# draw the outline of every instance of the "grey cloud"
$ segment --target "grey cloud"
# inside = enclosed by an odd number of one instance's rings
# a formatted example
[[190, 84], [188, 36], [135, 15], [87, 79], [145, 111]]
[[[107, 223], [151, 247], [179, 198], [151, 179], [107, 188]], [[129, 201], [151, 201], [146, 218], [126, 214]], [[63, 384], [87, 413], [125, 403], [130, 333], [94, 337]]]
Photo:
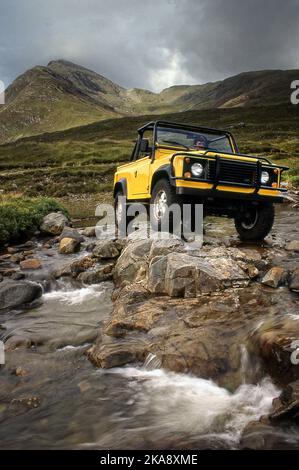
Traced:
[[295, 68], [299, 66], [299, 60], [296, 48], [299, 37], [299, 5], [297, 0], [262, 0], [249, 0], [245, 2], [234, 0], [153, 0], [146, 2], [135, 0], [0, 0], [0, 79], [7, 84], [25, 70], [37, 64], [44, 64], [53, 59], [63, 58], [88, 67], [126, 87], [137, 87], [157, 89], [180, 83], [200, 83], [217, 80], [243, 71], [267, 68]]

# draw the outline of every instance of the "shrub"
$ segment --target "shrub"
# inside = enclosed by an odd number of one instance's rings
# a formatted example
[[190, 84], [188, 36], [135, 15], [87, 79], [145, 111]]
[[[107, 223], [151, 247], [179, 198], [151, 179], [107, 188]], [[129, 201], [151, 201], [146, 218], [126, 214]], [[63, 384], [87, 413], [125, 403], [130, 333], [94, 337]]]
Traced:
[[1, 245], [9, 241], [16, 241], [30, 236], [40, 225], [44, 216], [51, 212], [61, 211], [67, 214], [66, 210], [61, 205], [51, 198], [33, 198], [35, 199], [17, 197], [7, 198], [0, 200], [0, 245]]

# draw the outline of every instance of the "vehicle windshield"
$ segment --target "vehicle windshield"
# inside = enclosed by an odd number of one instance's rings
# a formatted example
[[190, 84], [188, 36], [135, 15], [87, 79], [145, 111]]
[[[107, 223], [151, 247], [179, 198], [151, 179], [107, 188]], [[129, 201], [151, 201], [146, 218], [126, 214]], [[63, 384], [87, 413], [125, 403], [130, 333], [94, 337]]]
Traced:
[[177, 128], [157, 127], [157, 140], [158, 144], [168, 146], [178, 146], [188, 150], [210, 150], [220, 152], [232, 152], [232, 149], [230, 141], [227, 135], [220, 132], [218, 133], [185, 130]]

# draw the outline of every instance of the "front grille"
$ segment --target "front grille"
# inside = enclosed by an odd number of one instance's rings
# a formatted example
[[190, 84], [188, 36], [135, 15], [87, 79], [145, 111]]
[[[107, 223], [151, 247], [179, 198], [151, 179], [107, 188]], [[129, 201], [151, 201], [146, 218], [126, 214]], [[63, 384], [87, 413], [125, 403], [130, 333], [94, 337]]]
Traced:
[[[246, 162], [235, 161], [220, 159], [218, 161], [219, 167], [218, 182], [231, 183], [245, 184], [246, 185], [255, 186], [257, 179], [257, 165]], [[208, 180], [215, 180], [216, 176], [216, 161], [212, 160], [209, 160], [208, 169]]]

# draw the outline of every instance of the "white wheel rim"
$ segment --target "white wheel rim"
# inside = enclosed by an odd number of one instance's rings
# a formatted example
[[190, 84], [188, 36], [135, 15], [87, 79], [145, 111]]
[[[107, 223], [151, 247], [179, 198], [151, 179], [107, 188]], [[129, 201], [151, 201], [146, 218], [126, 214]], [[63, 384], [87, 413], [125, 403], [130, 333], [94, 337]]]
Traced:
[[241, 224], [243, 228], [249, 230], [255, 227], [256, 224], [258, 219], [258, 212], [256, 209], [255, 216], [252, 222], [241, 221], [243, 222]]
[[167, 196], [165, 191], [164, 190], [160, 190], [157, 194], [154, 201], [153, 208], [153, 213], [156, 220], [159, 221], [162, 219], [166, 212], [168, 206], [167, 203]]

